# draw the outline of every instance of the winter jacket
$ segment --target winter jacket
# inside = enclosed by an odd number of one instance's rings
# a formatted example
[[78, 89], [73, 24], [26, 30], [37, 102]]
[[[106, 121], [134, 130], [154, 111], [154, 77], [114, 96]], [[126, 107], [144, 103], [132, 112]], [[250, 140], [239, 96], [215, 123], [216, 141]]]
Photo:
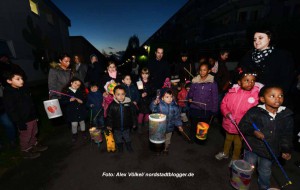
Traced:
[[85, 81], [85, 77], [87, 73], [88, 66], [86, 64], [80, 63], [79, 67], [76, 69], [77, 65], [76, 62], [73, 67], [74, 78], [75, 77], [76, 77], [82, 81], [83, 82]]
[[[86, 107], [90, 108], [92, 112], [92, 113], [96, 114], [99, 110], [103, 109], [102, 102], [103, 104], [103, 97], [102, 93], [98, 90], [99, 91], [93, 92], [92, 91], [88, 93], [87, 98]], [[91, 104], [93, 104], [93, 107], [91, 107]]]
[[17, 127], [25, 124], [26, 123], [31, 121], [37, 119], [36, 111], [32, 98], [31, 94], [28, 88], [27, 87], [15, 88], [14, 88], [10, 86], [6, 86], [4, 90], [4, 98], [3, 96], [4, 107], [6, 112], [12, 121]]
[[[60, 64], [52, 64], [50, 70], [49, 69], [48, 82], [48, 89], [51, 90], [62, 92], [63, 88], [65, 88], [69, 83], [72, 77], [72, 74], [71, 69], [64, 70], [58, 65]], [[49, 91], [49, 95], [50, 99], [60, 99], [61, 97], [61, 95], [56, 93], [50, 92]]]
[[[172, 76], [174, 76], [178, 75], [180, 80], [180, 82], [186, 82], [184, 81], [189, 80], [189, 82], [192, 78], [191, 74], [192, 75], [196, 75], [194, 74], [196, 73], [194, 65], [188, 61], [186, 62], [182, 62], [182, 61], [178, 63], [175, 63], [173, 66]], [[190, 72], [187, 72], [188, 71]]]
[[[254, 128], [252, 125], [254, 122], [256, 125], [264, 135], [267, 142], [270, 146], [274, 154], [278, 156], [282, 153], [291, 153], [292, 149], [293, 129], [293, 120], [292, 111], [284, 107], [280, 107], [275, 117], [273, 118], [265, 108], [264, 105], [258, 105], [258, 106], [251, 108], [244, 116], [240, 122], [239, 125], [240, 130], [244, 135], [246, 139], [251, 147], [253, 152], [262, 157], [269, 159], [273, 158], [271, 154], [266, 146], [263, 141], [259, 139], [254, 136]], [[249, 147], [245, 146], [246, 150]]]
[[236, 84], [232, 88], [228, 90], [228, 92], [223, 99], [220, 106], [221, 112], [223, 116], [223, 121], [222, 125], [223, 127], [228, 133], [233, 134], [238, 134], [238, 131], [234, 125], [229, 118], [225, 116], [229, 113], [231, 113], [232, 117], [235, 121], [238, 124], [242, 118], [250, 108], [256, 106], [258, 103], [259, 99], [258, 94], [263, 85], [259, 83], [255, 83], [255, 84], [251, 91], [247, 91], [240, 88], [240, 86]]
[[218, 85], [219, 94], [227, 91], [230, 83], [230, 74], [226, 66], [226, 63], [223, 61], [219, 60], [218, 63], [218, 69], [217, 73], [214, 74], [215, 78], [214, 78]]
[[[151, 103], [151, 102], [154, 98], [156, 93], [152, 83], [149, 79], [148, 82], [144, 83], [146, 82], [142, 81], [143, 83], [143, 90], [139, 90], [140, 97], [138, 102], [138, 106], [139, 110], [140, 113], [149, 114], [151, 111], [149, 107]], [[147, 96], [143, 97], [142, 96], [142, 95], [145, 91], [147, 94]]]
[[63, 106], [65, 111], [64, 112], [66, 119], [69, 122], [77, 122], [85, 120], [87, 116], [87, 111], [85, 105], [85, 98], [83, 92], [80, 90], [79, 89], [74, 92], [69, 88], [63, 93], [65, 93], [71, 96], [79, 99], [83, 101], [83, 103], [81, 104], [75, 100], [75, 101], [70, 102], [70, 97], [66, 96], [62, 96], [62, 98], [60, 102]]
[[149, 69], [150, 73], [151, 80], [155, 89], [159, 89], [162, 88], [163, 85], [166, 78], [169, 77], [170, 79], [170, 66], [166, 61], [162, 60], [158, 61], [159, 60], [154, 59], [147, 64], [147, 68]]
[[261, 63], [265, 67], [258, 67], [258, 66], [252, 59], [252, 51], [249, 51], [243, 58], [240, 63], [240, 67], [241, 66], [243, 70], [250, 70], [258, 72], [257, 81], [260, 82], [265, 85], [278, 85], [282, 86], [285, 93], [287, 93], [291, 86], [293, 78], [294, 62], [291, 55], [286, 51], [280, 50], [275, 48], [271, 54], [264, 59]]
[[[213, 76], [209, 74], [207, 78], [203, 81], [202, 81], [200, 76], [199, 75], [192, 80], [192, 84], [190, 88], [190, 90], [187, 96], [187, 99], [191, 99], [195, 102], [200, 102], [198, 103], [191, 103], [190, 106], [191, 109], [195, 109], [209, 111], [209, 112], [216, 113], [218, 109], [218, 88]], [[205, 105], [201, 104], [204, 103]]]
[[186, 89], [184, 88], [182, 88], [180, 92], [179, 92], [177, 96], [178, 102], [177, 101], [178, 106], [182, 107], [186, 107], [186, 101], [184, 101], [182, 100], [186, 100], [186, 99], [188, 93]]
[[97, 62], [93, 62], [95, 63], [90, 63], [88, 66], [84, 81], [84, 82], [91, 83], [89, 82], [94, 82], [98, 84], [99, 86], [101, 83], [101, 76], [103, 76], [105, 70], [104, 65], [103, 63]]
[[138, 102], [140, 97], [139, 98], [139, 93], [137, 88], [134, 84], [130, 84], [129, 86], [123, 83], [121, 84], [125, 89], [126, 93], [126, 97], [130, 98], [132, 102]]
[[115, 99], [113, 101], [109, 106], [107, 112], [107, 126], [111, 127], [115, 130], [121, 130], [121, 131], [132, 128], [134, 126], [136, 126], [136, 117], [135, 107], [133, 103], [131, 102], [130, 98], [126, 97], [125, 98], [124, 102], [120, 102]]
[[181, 122], [180, 112], [178, 107], [175, 101], [171, 102], [171, 104], [168, 104], [166, 103], [162, 100], [161, 99], [159, 104], [155, 104], [154, 101], [151, 102], [150, 107], [153, 113], [161, 113], [166, 115], [166, 119], [167, 123], [166, 133], [173, 132], [175, 126], [177, 127], [182, 126], [182, 120]]

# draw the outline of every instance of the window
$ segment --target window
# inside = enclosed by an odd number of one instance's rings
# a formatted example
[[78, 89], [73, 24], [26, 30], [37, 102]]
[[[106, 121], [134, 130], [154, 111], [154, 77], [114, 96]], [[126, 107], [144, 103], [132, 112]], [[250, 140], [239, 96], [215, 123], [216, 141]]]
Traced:
[[14, 50], [13, 44], [11, 40], [6, 40], [0, 39], [0, 52], [8, 55], [12, 57], [16, 57], [15, 48]]
[[39, 13], [38, 4], [33, 0], [29, 0], [31, 11], [37, 15], [39, 15]]

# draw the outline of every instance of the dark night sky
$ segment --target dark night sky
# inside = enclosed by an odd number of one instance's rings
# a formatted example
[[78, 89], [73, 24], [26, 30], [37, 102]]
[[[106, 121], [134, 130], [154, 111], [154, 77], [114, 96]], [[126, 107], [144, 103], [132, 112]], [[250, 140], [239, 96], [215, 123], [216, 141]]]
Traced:
[[125, 50], [127, 46], [129, 38], [133, 35], [138, 35], [141, 44], [155, 32], [172, 16], [189, 0], [85, 0], [81, 1], [67, 0], [51, 0], [71, 21], [71, 26], [69, 30], [71, 36], [75, 36], [79, 35], [83, 36], [93, 44], [100, 52], [104, 49], [107, 53]]

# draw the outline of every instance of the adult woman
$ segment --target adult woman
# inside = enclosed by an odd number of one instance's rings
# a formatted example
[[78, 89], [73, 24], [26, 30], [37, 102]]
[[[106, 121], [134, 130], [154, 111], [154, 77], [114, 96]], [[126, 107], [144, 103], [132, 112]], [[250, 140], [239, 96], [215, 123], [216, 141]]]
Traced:
[[57, 63], [51, 64], [51, 67], [49, 71], [48, 80], [48, 86], [50, 93], [49, 92], [50, 99], [60, 99], [61, 97], [61, 95], [50, 91], [51, 90], [61, 92], [64, 87], [69, 84], [70, 78], [71, 80], [72, 74], [70, 67], [69, 69], [70, 61], [70, 57], [68, 54], [64, 53], [59, 56], [59, 62], [60, 63], [56, 64]]
[[288, 52], [275, 48], [272, 44], [272, 33], [268, 30], [257, 30], [254, 34], [253, 43], [254, 49], [250, 51], [245, 55], [240, 64], [242, 70], [248, 70], [257, 71], [258, 75], [257, 81], [262, 83], [266, 85], [278, 85], [282, 87], [286, 93], [288, 92], [292, 82], [293, 76], [293, 70], [294, 64], [293, 60], [291, 56]]

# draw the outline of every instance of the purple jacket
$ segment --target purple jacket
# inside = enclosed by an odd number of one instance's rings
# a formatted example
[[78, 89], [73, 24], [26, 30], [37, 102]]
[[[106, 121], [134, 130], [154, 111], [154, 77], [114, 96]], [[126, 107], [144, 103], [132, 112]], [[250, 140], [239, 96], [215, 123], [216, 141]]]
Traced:
[[217, 84], [214, 80], [214, 78], [212, 75], [208, 75], [208, 76], [205, 80], [201, 80], [199, 75], [192, 80], [192, 84], [190, 88], [190, 90], [187, 96], [187, 99], [192, 99], [193, 103], [190, 103], [190, 108], [202, 110], [211, 111], [212, 113], [216, 113], [218, 109], [218, 89]]

